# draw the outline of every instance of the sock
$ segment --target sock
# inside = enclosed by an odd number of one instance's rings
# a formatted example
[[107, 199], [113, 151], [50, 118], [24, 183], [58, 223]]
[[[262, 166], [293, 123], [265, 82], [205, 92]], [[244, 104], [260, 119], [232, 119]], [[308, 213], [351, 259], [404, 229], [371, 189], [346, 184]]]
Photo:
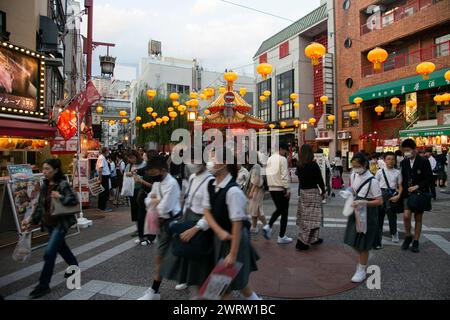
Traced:
[[358, 270], [364, 270], [365, 272], [367, 265], [362, 265], [358, 263]]
[[152, 286], [152, 290], [153, 288], [154, 293], [158, 293], [159, 292], [160, 284], [161, 286], [161, 281], [154, 280]]
[[253, 293], [249, 296], [247, 297], [243, 297], [247, 300], [258, 300], [260, 299], [256, 293], [255, 292], [251, 292]]

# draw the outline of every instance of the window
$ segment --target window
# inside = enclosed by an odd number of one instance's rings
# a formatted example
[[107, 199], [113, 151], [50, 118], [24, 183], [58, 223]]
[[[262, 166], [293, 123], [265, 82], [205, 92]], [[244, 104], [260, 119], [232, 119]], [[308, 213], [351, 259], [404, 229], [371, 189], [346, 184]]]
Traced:
[[394, 14], [393, 12], [387, 15], [384, 15], [382, 18], [382, 26], [384, 27], [393, 23], [394, 21]]
[[293, 104], [290, 98], [290, 94], [294, 92], [294, 70], [292, 70], [277, 76], [277, 100], [281, 100], [285, 103], [281, 106], [277, 105], [278, 113], [278, 119], [280, 120], [285, 119], [289, 119], [294, 117], [294, 113]]
[[0, 36], [1, 34], [6, 32], [6, 13], [2, 11], [0, 11]]
[[442, 36], [435, 39], [436, 49], [436, 56], [448, 56], [450, 51], [450, 34], [449, 34]]
[[345, 48], [351, 48], [352, 44], [352, 39], [350, 38], [346, 38], [345, 42], [344, 43]]
[[272, 121], [271, 112], [271, 97], [267, 98], [264, 102], [259, 101], [259, 96], [263, 95], [263, 92], [267, 90], [271, 92], [271, 79], [267, 79], [267, 80], [261, 82], [257, 84], [258, 102], [258, 117], [265, 121], [266, 122], [270, 122]]
[[352, 88], [353, 84], [353, 79], [351, 78], [347, 78], [345, 82], [347, 87], [350, 88]]
[[[343, 121], [342, 124], [342, 128], [344, 129], [354, 127], [358, 127], [359, 125], [359, 110], [357, 109], [353, 109], [351, 110], [347, 110], [343, 111], [342, 116]], [[358, 113], [358, 117], [357, 117], [354, 119], [351, 118], [349, 114], [353, 111], [355, 111]]]
[[289, 55], [289, 41], [287, 41], [283, 43], [279, 46], [279, 58], [281, 59]]
[[189, 86], [173, 84], [167, 84], [167, 91], [169, 94], [173, 92], [175, 92], [181, 94], [189, 94], [190, 90], [190, 88]]
[[64, 93], [64, 82], [62, 77], [57, 67], [46, 67], [46, 100], [47, 110], [51, 110], [58, 100], [63, 99]]
[[345, 0], [343, 3], [343, 8], [344, 10], [348, 10], [350, 8], [351, 4], [350, 0]]
[[259, 62], [260, 64], [263, 63], [267, 63], [267, 53], [262, 54], [259, 58]]

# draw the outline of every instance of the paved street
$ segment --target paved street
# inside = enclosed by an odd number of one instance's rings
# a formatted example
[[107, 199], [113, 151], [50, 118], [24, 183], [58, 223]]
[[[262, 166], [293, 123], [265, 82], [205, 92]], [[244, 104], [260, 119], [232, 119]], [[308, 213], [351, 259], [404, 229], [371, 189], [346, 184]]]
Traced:
[[[52, 280], [52, 292], [41, 299], [102, 299], [137, 299], [150, 283], [153, 269], [152, 259], [155, 253], [155, 246], [144, 247], [135, 245], [130, 235], [135, 229], [130, 220], [128, 207], [122, 207], [109, 214], [100, 213], [96, 210], [89, 210], [87, 216], [94, 221], [93, 227], [82, 230], [80, 234], [68, 238], [68, 242], [80, 262], [82, 271], [82, 290], [67, 290], [63, 275], [65, 265], [59, 258], [55, 270], [55, 275]], [[433, 202], [433, 212], [425, 214], [423, 234], [421, 241], [421, 252], [417, 254], [400, 250], [399, 244], [390, 243], [387, 230], [387, 220], [385, 224], [384, 249], [371, 252], [369, 264], [381, 266], [381, 290], [370, 290], [363, 284], [348, 291], [316, 299], [450, 299], [450, 216], [448, 208], [450, 204], [450, 196], [439, 193], [437, 201]], [[8, 299], [27, 299], [27, 295], [38, 279], [42, 262], [43, 248], [35, 250], [28, 264], [22, 264], [12, 261], [11, 256], [14, 247], [0, 249], [0, 294]], [[341, 246], [346, 220], [340, 212], [344, 201], [337, 197], [329, 200], [325, 207], [325, 227], [322, 232], [326, 244]], [[175, 282], [163, 282], [161, 291], [163, 299], [188, 299], [188, 291], [177, 292], [174, 288]], [[297, 229], [295, 225], [297, 201], [296, 185], [292, 184], [293, 197], [290, 203], [290, 212], [288, 234], [295, 238]], [[271, 200], [265, 200], [264, 205], [266, 216], [274, 210]], [[276, 272], [278, 260], [271, 270], [260, 270], [257, 272]], [[287, 253], [294, 255], [302, 254], [293, 249]], [[399, 215], [399, 225], [402, 237], [403, 226]], [[262, 257], [266, 252], [258, 252]], [[276, 297], [263, 297], [268, 300]]]

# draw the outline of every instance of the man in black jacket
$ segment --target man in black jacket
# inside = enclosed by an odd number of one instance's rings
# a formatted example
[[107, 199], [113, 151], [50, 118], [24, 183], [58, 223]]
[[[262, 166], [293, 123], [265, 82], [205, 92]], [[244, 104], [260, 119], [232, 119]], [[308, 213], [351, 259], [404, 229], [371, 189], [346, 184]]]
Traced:
[[[429, 161], [425, 158], [417, 155], [416, 144], [413, 139], [408, 139], [403, 141], [401, 146], [405, 157], [401, 164], [401, 170], [403, 182], [404, 216], [405, 239], [402, 245], [402, 250], [407, 250], [412, 242], [412, 252], [419, 252], [419, 240], [422, 227], [422, 222], [423, 212], [414, 212], [413, 210], [419, 211], [415, 209], [408, 207], [408, 198], [414, 193], [429, 194], [431, 185], [433, 180], [433, 175]], [[411, 216], [414, 213], [415, 226], [414, 239], [411, 233]], [[429, 205], [424, 205], [424, 207], [431, 206], [431, 198], [427, 197], [425, 201], [430, 201]]]

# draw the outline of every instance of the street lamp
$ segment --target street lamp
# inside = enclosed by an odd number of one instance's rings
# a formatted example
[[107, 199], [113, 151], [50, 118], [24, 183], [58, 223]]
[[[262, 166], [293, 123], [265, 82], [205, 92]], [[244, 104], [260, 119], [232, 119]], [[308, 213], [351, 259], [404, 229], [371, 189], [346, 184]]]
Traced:
[[305, 144], [306, 136], [306, 132], [308, 128], [308, 123], [306, 121], [302, 121], [300, 124], [300, 129], [302, 132], [302, 140], [303, 144]]
[[188, 112], [187, 110], [187, 118], [188, 122], [194, 122], [196, 120], [197, 116], [197, 112], [193, 110], [189, 110]]

